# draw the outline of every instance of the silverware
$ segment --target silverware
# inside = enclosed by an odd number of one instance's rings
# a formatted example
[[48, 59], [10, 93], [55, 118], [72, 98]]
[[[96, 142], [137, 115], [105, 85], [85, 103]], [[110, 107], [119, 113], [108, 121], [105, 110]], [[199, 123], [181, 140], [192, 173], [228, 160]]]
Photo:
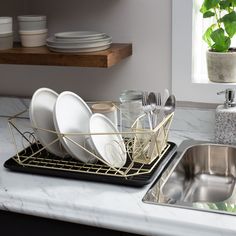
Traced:
[[151, 92], [150, 92], [148, 96], [148, 102], [151, 107], [152, 110], [154, 111], [157, 107], [157, 98], [155, 93]]
[[159, 92], [158, 91], [157, 97], [157, 101], [159, 108], [161, 107], [162, 103], [161, 97], [161, 93]]
[[148, 96], [148, 103], [150, 106], [151, 112], [150, 110], [151, 116], [152, 127], [155, 127], [156, 125], [156, 116], [158, 103], [156, 94], [152, 92], [150, 92]]
[[143, 93], [142, 100], [142, 104], [144, 112], [147, 114], [148, 118], [149, 125], [150, 129], [154, 129], [153, 128], [151, 117], [151, 107], [149, 103], [148, 96], [148, 92], [144, 91]]
[[163, 104], [163, 102], [162, 97], [160, 92], [159, 91], [157, 95], [158, 99], [158, 108], [156, 113], [155, 122], [155, 128], [157, 126], [158, 122], [158, 116], [162, 108]]
[[165, 104], [167, 100], [170, 95], [169, 90], [167, 89], [164, 90], [163, 99], [163, 104]]
[[143, 92], [142, 100], [142, 104], [144, 112], [147, 114], [150, 129], [152, 129], [156, 127], [165, 117], [166, 116], [172, 113], [175, 109], [176, 104], [176, 100], [174, 95], [169, 95], [166, 99], [166, 97], [169, 93], [170, 92], [166, 89], [164, 92], [164, 97], [162, 101], [161, 93], [156, 94], [152, 92], [149, 93], [146, 91]]
[[175, 109], [176, 104], [176, 100], [174, 95], [170, 95], [166, 101], [165, 104], [164, 109], [164, 113], [166, 116], [172, 113]]
[[174, 112], [176, 104], [176, 100], [174, 95], [170, 95], [167, 99], [163, 107], [162, 105], [161, 108], [157, 116], [158, 116], [157, 119], [157, 124], [161, 123], [162, 121], [165, 117], [173, 112]]

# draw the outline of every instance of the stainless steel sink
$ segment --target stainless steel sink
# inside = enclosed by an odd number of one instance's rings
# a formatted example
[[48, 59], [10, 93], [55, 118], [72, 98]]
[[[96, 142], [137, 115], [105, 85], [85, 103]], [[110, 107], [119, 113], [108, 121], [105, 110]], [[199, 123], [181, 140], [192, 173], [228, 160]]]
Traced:
[[236, 214], [236, 189], [235, 185], [236, 173], [236, 146], [222, 145], [197, 141], [185, 141], [180, 145], [178, 155], [173, 160], [157, 181], [147, 193], [143, 199], [145, 203], [162, 204], [172, 206], [190, 208], [232, 214]]

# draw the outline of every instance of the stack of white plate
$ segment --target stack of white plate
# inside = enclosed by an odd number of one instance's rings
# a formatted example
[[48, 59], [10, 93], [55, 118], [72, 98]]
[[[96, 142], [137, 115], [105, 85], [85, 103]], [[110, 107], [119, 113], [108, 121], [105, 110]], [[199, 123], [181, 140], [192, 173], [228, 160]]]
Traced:
[[56, 33], [54, 36], [47, 39], [47, 46], [51, 51], [58, 52], [74, 53], [83, 52], [91, 52], [103, 50], [107, 49], [110, 47], [112, 42], [112, 38], [104, 33], [91, 31], [75, 31], [71, 32], [66, 32]]

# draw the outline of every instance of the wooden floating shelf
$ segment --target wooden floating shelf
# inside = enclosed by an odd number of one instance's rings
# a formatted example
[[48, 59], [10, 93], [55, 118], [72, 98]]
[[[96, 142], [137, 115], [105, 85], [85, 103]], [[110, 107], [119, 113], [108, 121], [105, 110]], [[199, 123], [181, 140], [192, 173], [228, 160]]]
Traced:
[[118, 63], [123, 59], [128, 57], [132, 55], [132, 44], [123, 44], [113, 43], [109, 49], [101, 51], [96, 52], [82, 53], [71, 54], [65, 53], [56, 53], [49, 51], [46, 46], [42, 47], [29, 48], [25, 48], [21, 47], [19, 43], [16, 43], [13, 49], [8, 50], [0, 51], [0, 64], [10, 64], [33, 65], [61, 66], [95, 67], [106, 68], [113, 66]]

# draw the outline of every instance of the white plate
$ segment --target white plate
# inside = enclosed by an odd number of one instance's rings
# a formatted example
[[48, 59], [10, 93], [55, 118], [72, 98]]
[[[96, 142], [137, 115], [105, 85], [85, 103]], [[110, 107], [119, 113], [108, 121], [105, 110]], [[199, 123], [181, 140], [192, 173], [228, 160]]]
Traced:
[[74, 31], [70, 32], [62, 32], [54, 34], [54, 35], [56, 38], [67, 39], [73, 39], [90, 38], [94, 38], [98, 39], [103, 37], [107, 34], [103, 33], [94, 31]]
[[71, 48], [73, 49], [63, 48], [58, 48], [52, 47], [48, 45], [47, 46], [49, 50], [53, 52], [66, 53], [74, 53], [89, 52], [93, 52], [105, 50], [111, 47], [111, 44], [108, 44], [108, 45], [100, 47], [88, 48], [75, 49]]
[[107, 39], [99, 42], [81, 43], [59, 43], [54, 40], [55, 39], [49, 38], [47, 40], [47, 44], [48, 46], [57, 48], [62, 49], [72, 49], [89, 48], [105, 46], [109, 44], [111, 44], [111, 39]]
[[72, 39], [74, 38], [70, 39], [64, 38], [48, 37], [57, 43], [90, 43], [99, 42], [107, 40], [112, 40], [112, 37], [108, 36], [109, 35], [105, 35], [101, 38], [80, 38], [76, 39], [78, 38]]
[[[85, 102], [79, 96], [74, 93], [67, 91], [60, 94], [56, 102], [53, 115], [55, 127], [58, 132], [65, 134], [65, 136], [60, 138], [62, 144], [68, 153], [73, 157], [81, 161], [86, 163], [93, 162], [97, 159], [77, 145], [75, 143], [77, 143], [84, 147], [86, 144], [86, 135], [66, 135], [72, 133], [89, 133], [89, 120], [92, 114], [91, 110]], [[73, 139], [74, 143], [67, 138]]]
[[[50, 89], [46, 88], [41, 88], [34, 92], [29, 109], [29, 113], [31, 124], [33, 127], [40, 128], [48, 130], [55, 131], [55, 128], [53, 120], [53, 112], [54, 106], [58, 97], [58, 94], [54, 91]], [[55, 143], [48, 146], [46, 146], [58, 138], [57, 134], [46, 131], [39, 130], [34, 128], [34, 131], [36, 136], [41, 144], [50, 152], [60, 157], [66, 156], [60, 143], [60, 141], [55, 142]]]
[[95, 40], [85, 40], [81, 41], [77, 40], [65, 40], [59, 41], [57, 40], [53, 37], [49, 37], [46, 41], [49, 46], [61, 48], [59, 47], [69, 47], [76, 48], [93, 47], [102, 46], [112, 42], [112, 38], [111, 37], [107, 37], [103, 39]]
[[[110, 119], [103, 115], [98, 113], [94, 113], [90, 119], [90, 124], [89, 122], [90, 128], [90, 133], [93, 133], [91, 136], [94, 146], [101, 157], [112, 166], [120, 168], [124, 166], [126, 162], [126, 150], [124, 142], [121, 135]], [[108, 134], [97, 135], [94, 133], [108, 133]]]

